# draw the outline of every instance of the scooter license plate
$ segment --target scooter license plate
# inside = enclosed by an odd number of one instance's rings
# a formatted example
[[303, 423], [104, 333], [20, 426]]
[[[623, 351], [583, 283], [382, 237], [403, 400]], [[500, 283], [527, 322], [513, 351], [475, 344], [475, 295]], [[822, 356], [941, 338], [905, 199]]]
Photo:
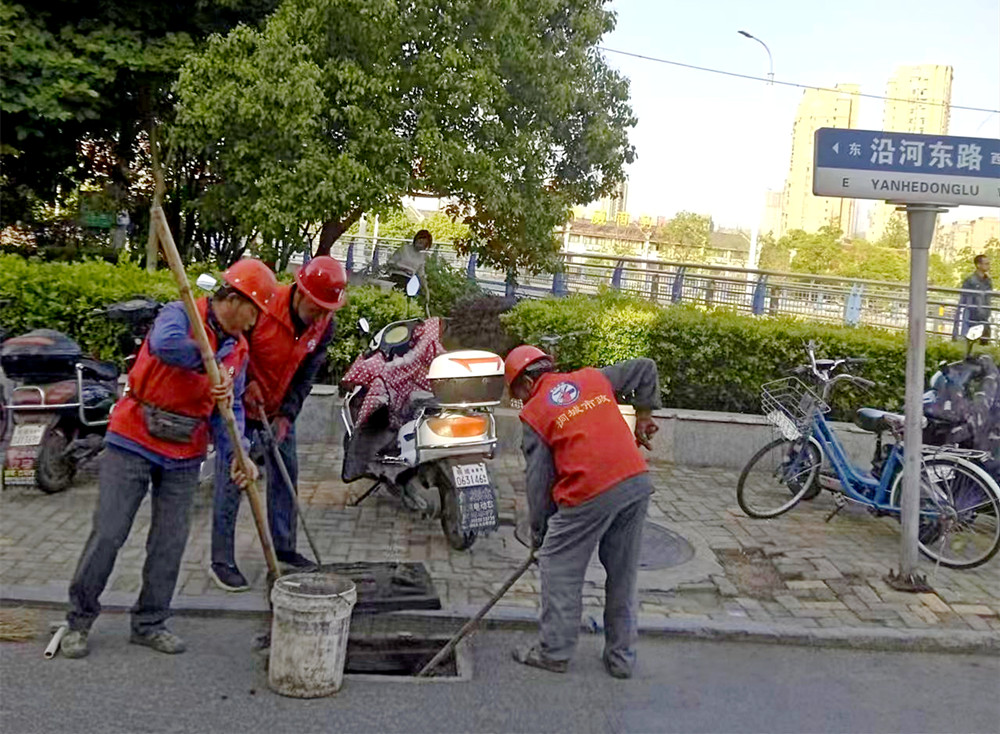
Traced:
[[41, 443], [46, 428], [46, 424], [20, 424], [15, 426], [9, 446], [12, 448], [17, 447], [35, 446]]
[[484, 485], [490, 487], [490, 478], [484, 461], [472, 464], [457, 465], [452, 467], [453, 475], [455, 482], [455, 486], [460, 489]]

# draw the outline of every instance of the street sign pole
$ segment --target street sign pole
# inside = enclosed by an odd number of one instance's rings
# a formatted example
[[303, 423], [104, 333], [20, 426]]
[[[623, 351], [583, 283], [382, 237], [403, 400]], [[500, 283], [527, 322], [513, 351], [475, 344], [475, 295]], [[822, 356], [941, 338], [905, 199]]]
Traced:
[[929, 588], [925, 578], [917, 573], [920, 488], [922, 469], [922, 429], [926, 334], [927, 284], [929, 250], [934, 233], [937, 214], [946, 210], [942, 207], [931, 204], [906, 204], [900, 207], [907, 215], [911, 250], [910, 261], [909, 322], [904, 412], [905, 420], [903, 491], [901, 502], [901, 518], [902, 538], [899, 573], [890, 572], [885, 581], [896, 590], [923, 591]]
[[911, 250], [910, 267], [909, 332], [906, 372], [904, 459], [900, 513], [902, 537], [899, 572], [892, 571], [884, 578], [891, 587], [905, 591], [927, 591], [926, 580], [917, 574], [923, 444], [922, 439], [924, 374], [926, 342], [927, 281], [929, 252], [937, 215], [956, 205], [1000, 206], [1000, 139], [972, 138], [891, 131], [821, 128], [815, 131], [813, 195], [882, 200], [895, 204], [907, 214]]

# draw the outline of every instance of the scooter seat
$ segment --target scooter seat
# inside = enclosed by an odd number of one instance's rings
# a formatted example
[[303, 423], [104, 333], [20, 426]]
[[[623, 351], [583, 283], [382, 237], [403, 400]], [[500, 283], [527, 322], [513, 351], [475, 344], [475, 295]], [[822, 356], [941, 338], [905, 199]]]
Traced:
[[856, 412], [854, 423], [861, 428], [867, 431], [878, 433], [888, 430], [893, 430], [902, 431], [905, 420], [904, 415], [889, 412], [872, 408], [862, 408]]
[[415, 390], [410, 397], [410, 408], [411, 414], [423, 408], [435, 408], [439, 406], [439, 401], [433, 393], [423, 390]]

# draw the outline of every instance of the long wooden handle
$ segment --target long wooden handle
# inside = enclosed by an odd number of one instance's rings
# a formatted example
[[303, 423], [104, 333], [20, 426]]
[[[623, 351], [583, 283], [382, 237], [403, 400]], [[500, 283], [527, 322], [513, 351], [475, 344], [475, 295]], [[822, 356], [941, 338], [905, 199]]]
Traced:
[[[162, 208], [157, 206], [152, 209], [151, 214], [155, 223], [157, 236], [164, 255], [179, 287], [182, 302], [186, 310], [202, 359], [207, 376], [213, 386], [221, 385], [222, 380], [205, 327], [197, 308], [189, 282]], [[274, 579], [280, 576], [278, 564], [257, 482], [253, 480], [245, 489], [269, 572]], [[250, 459], [244, 447], [231, 403], [220, 401], [217, 407], [225, 423], [236, 461], [246, 475], [251, 476]], [[223, 458], [217, 455], [217, 462]], [[219, 469], [225, 472], [226, 466]]]

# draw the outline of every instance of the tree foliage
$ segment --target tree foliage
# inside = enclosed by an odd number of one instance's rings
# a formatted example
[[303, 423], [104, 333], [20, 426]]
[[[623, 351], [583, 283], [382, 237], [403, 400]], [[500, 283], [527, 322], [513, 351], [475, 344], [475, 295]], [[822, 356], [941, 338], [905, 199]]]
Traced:
[[686, 211], [682, 211], [666, 222], [663, 226], [656, 229], [654, 237], [657, 241], [671, 245], [680, 245], [686, 248], [703, 248], [708, 246], [712, 225], [711, 217]]
[[366, 211], [396, 209], [403, 195], [428, 194], [451, 198], [449, 214], [469, 227], [469, 237], [457, 243], [463, 251], [476, 251], [484, 263], [533, 270], [548, 266], [559, 247], [553, 235], [573, 204], [590, 202], [614, 188], [634, 154], [626, 133], [633, 124], [626, 81], [606, 65], [595, 46], [615, 22], [602, 0], [511, 0], [487, 3], [476, 0], [286, 0], [260, 30], [244, 26], [215, 38], [183, 68], [177, 87], [179, 120], [174, 141], [204, 151], [229, 193], [225, 198], [235, 220], [277, 238], [307, 222], [323, 222], [319, 251], [323, 252]]

